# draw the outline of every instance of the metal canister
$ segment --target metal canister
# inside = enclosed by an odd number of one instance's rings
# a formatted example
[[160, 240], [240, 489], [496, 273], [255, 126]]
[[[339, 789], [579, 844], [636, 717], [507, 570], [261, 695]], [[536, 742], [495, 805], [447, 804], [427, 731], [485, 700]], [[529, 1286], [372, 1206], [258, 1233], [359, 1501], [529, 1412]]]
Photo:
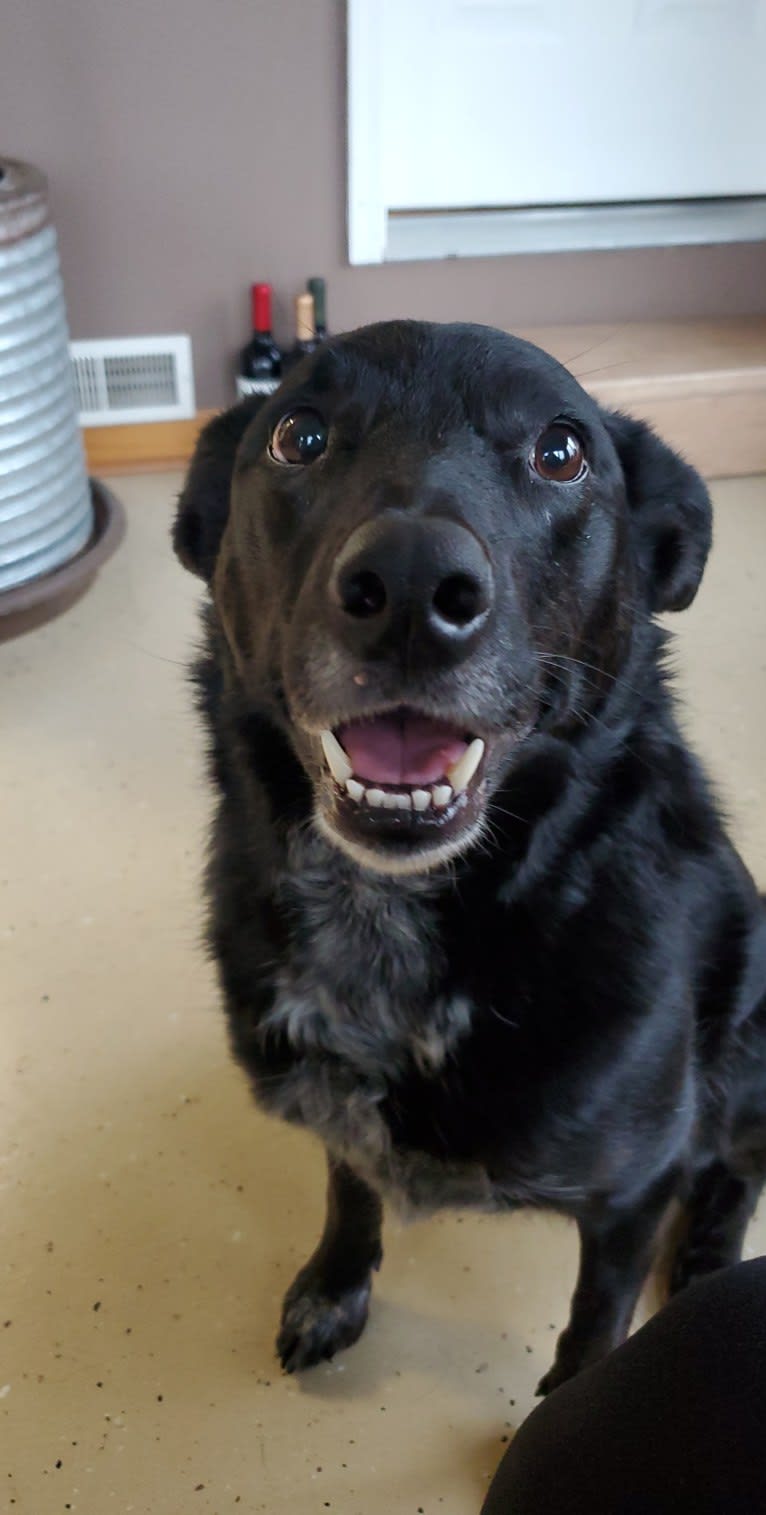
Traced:
[[94, 531], [93, 509], [77, 415], [68, 342], [68, 332], [55, 229], [49, 220], [46, 178], [35, 168], [18, 161], [0, 158], [0, 592], [46, 574], [71, 559], [85, 547]]

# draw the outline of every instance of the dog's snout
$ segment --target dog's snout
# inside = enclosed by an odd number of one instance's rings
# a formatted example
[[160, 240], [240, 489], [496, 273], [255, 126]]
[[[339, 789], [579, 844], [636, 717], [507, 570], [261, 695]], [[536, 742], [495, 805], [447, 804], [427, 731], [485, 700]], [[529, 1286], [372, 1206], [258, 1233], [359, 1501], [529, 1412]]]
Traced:
[[494, 583], [490, 562], [481, 544], [471, 531], [451, 519], [394, 517], [374, 519], [357, 528], [337, 556], [331, 575], [331, 599], [342, 614], [344, 636], [366, 647], [385, 632], [398, 628], [409, 636], [414, 626], [424, 631], [431, 642], [453, 645], [470, 642], [485, 622], [493, 601]]

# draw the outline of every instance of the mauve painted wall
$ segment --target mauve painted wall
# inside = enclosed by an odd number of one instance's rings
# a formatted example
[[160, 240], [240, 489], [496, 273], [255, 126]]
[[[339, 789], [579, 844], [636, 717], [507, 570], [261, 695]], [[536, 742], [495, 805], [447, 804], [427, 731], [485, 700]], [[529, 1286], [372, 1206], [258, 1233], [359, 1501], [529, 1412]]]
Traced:
[[740, 313], [766, 310], [766, 245], [415, 263], [356, 269], [347, 267], [345, 246], [344, 7], [340, 0], [2, 0], [2, 44], [0, 52], [0, 153], [31, 159], [48, 173], [59, 236], [72, 333], [76, 338], [185, 330], [193, 339], [199, 405], [224, 404], [230, 396], [231, 359], [248, 332], [247, 284], [258, 277], [277, 286], [277, 330], [288, 337], [292, 296], [311, 272], [327, 275], [331, 324], [336, 331], [373, 319], [403, 315], [480, 320], [513, 328], [548, 322]]

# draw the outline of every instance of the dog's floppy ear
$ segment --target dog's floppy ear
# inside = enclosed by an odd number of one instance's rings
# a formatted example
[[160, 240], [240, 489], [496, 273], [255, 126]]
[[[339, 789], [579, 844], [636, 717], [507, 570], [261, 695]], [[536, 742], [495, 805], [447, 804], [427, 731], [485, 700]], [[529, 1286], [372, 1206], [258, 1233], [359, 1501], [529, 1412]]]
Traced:
[[712, 539], [712, 509], [707, 489], [695, 469], [658, 438], [648, 425], [616, 412], [606, 413], [606, 424], [617, 449], [625, 479], [633, 529], [633, 540], [651, 611], [684, 610], [693, 600], [702, 576]]
[[254, 397], [213, 418], [200, 434], [179, 499], [172, 531], [173, 546], [177, 555], [184, 566], [207, 581], [211, 581], [221, 541], [228, 517], [231, 485], [237, 448], [252, 419], [264, 402], [263, 397]]

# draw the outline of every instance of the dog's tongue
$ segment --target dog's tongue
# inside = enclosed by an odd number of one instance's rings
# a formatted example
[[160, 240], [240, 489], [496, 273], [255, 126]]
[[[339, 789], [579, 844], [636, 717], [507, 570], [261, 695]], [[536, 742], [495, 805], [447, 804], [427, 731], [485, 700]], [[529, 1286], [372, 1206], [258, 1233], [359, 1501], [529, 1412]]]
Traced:
[[351, 762], [355, 776], [366, 781], [388, 784], [424, 785], [438, 781], [466, 750], [467, 743], [459, 738], [453, 726], [425, 717], [407, 713], [398, 713], [364, 722], [351, 723], [340, 728], [337, 735]]

